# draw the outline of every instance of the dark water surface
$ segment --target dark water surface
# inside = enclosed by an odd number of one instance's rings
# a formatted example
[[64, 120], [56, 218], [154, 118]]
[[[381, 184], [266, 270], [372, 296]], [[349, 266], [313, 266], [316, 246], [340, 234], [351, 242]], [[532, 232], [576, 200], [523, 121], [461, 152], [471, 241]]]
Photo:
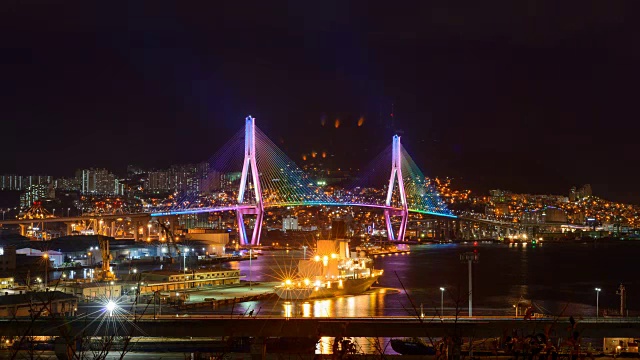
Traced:
[[[377, 286], [382, 288], [357, 296], [347, 296], [296, 304], [286, 304], [282, 301], [265, 301], [236, 305], [234, 313], [249, 308], [259, 309], [262, 314], [284, 314], [287, 307], [299, 316], [360, 316], [383, 315], [415, 315], [414, 304], [416, 309], [422, 304], [425, 315], [433, 315], [440, 308], [441, 294], [440, 287], [444, 287], [444, 315], [454, 315], [458, 306], [460, 316], [468, 313], [468, 266], [460, 261], [460, 253], [476, 250], [480, 253], [480, 262], [474, 265], [473, 315], [514, 315], [513, 305], [521, 298], [532, 301], [538, 310], [551, 314], [596, 316], [596, 286], [602, 289], [599, 299], [600, 313], [618, 311], [619, 301], [616, 291], [621, 281], [626, 286], [629, 312], [635, 314], [640, 308], [637, 267], [640, 260], [640, 243], [621, 242], [603, 244], [567, 244], [547, 243], [536, 246], [511, 246], [499, 244], [461, 245], [452, 244], [411, 246], [411, 254], [374, 258], [374, 266], [386, 270]], [[302, 251], [275, 251], [265, 253], [251, 263], [251, 278], [255, 281], [277, 281], [292, 274], [292, 269], [303, 256]], [[242, 273], [249, 275], [249, 261], [229, 263], [231, 267], [240, 268]], [[222, 313], [230, 309], [219, 309]]]

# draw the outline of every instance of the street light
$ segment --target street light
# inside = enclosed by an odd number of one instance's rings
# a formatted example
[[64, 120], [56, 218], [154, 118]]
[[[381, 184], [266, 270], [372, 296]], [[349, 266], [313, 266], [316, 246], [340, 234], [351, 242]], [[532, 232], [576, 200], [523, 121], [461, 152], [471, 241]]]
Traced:
[[250, 247], [249, 250], [249, 274], [250, 290], [252, 290], [252, 266], [251, 268], [252, 260], [252, 247]]
[[443, 297], [445, 289], [444, 287], [440, 287], [441, 295], [441, 313], [440, 315], [442, 319], [443, 316]]
[[184, 281], [184, 288], [186, 294], [187, 283], [186, 276], [186, 255], [189, 250], [188, 248], [185, 248], [183, 252], [183, 275], [185, 280]]
[[599, 294], [601, 290], [601, 288], [595, 288], [596, 294], [597, 292], [596, 303], [596, 321], [598, 320], [599, 312]]
[[114, 311], [116, 307], [116, 303], [111, 300], [110, 299], [106, 305], [106, 310], [109, 311], [110, 316], [112, 316]]
[[187, 248], [186, 247], [183, 251], [183, 271], [186, 275], [186, 254], [188, 253], [189, 249]]
[[473, 252], [467, 252], [460, 255], [461, 262], [467, 262], [468, 264], [469, 291], [469, 317], [473, 316], [472, 315], [472, 263], [479, 263], [479, 253], [475, 251]]
[[306, 251], [308, 247], [309, 246], [304, 245], [302, 246], [303, 250], [303, 260], [306, 260]]
[[45, 259], [45, 289], [47, 288], [48, 284], [48, 276], [49, 258], [48, 253], [44, 253], [43, 256], [44, 261]]

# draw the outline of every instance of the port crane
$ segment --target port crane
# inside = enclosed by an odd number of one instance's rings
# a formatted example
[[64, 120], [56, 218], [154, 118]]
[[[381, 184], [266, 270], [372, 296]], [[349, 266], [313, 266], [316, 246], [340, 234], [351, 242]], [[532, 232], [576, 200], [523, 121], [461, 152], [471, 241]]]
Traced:
[[102, 235], [98, 235], [98, 239], [100, 251], [101, 252], [102, 264], [101, 268], [96, 268], [95, 271], [97, 274], [96, 278], [100, 281], [110, 281], [117, 280], [114, 273], [111, 270], [110, 265], [110, 261], [113, 259], [109, 248], [109, 238]]
[[160, 226], [165, 234], [166, 234], [168, 242], [170, 245], [168, 248], [168, 252], [167, 252], [169, 259], [170, 263], [173, 264], [174, 262], [174, 258], [171, 254], [171, 247], [173, 247], [175, 251], [176, 257], [179, 257], [181, 253], [176, 241], [173, 233], [169, 227], [161, 221], [158, 221], [159, 226]]

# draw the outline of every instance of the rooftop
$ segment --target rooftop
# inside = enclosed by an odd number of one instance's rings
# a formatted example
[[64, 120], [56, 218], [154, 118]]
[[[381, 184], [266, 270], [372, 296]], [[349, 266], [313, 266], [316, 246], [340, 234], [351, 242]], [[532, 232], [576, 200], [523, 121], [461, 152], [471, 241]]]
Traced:
[[13, 305], [31, 303], [46, 303], [51, 301], [62, 300], [66, 300], [77, 299], [74, 295], [68, 294], [58, 291], [49, 291], [47, 292], [29, 292], [25, 294], [20, 294], [8, 295], [0, 296], [0, 306]]

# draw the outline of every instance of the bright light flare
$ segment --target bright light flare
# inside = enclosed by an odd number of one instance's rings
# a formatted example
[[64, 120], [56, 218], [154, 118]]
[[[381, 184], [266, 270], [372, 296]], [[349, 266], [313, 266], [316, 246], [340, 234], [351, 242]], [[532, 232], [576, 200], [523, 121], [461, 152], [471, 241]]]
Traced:
[[113, 311], [116, 309], [117, 305], [114, 301], [110, 300], [109, 300], [106, 305], [105, 307], [107, 311], [109, 311], [111, 317], [113, 315]]

